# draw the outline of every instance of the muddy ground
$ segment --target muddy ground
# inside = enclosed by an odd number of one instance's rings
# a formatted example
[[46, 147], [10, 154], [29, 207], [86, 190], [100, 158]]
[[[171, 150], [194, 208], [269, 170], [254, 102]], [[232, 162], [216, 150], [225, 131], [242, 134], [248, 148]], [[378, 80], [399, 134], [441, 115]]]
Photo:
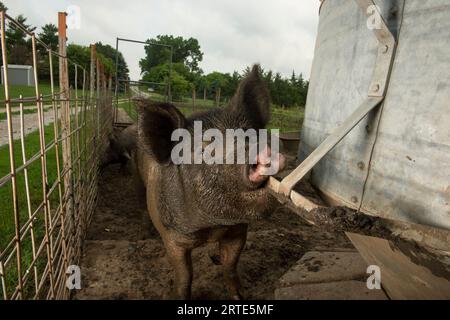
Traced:
[[[84, 249], [81, 268], [83, 289], [76, 294], [75, 299], [169, 299], [173, 272], [165, 256], [165, 251], [160, 237], [152, 225], [144, 208], [136, 196], [132, 177], [117, 166], [111, 166], [104, 171], [100, 180], [98, 205], [90, 227]], [[244, 296], [249, 299], [271, 299], [280, 277], [308, 251], [324, 251], [337, 248], [354, 248], [343, 233], [335, 233], [319, 230], [303, 223], [297, 215], [284, 208], [279, 208], [266, 220], [256, 222], [250, 225], [247, 243], [240, 260], [239, 266]], [[214, 264], [209, 256], [216, 250], [214, 243], [193, 251], [194, 278], [192, 292], [192, 299], [224, 299], [228, 298], [222, 282], [221, 266]]]

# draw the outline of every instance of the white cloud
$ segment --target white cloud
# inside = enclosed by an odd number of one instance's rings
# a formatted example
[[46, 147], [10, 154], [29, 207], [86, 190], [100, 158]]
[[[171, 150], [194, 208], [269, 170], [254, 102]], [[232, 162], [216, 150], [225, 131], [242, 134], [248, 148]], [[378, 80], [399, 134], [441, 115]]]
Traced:
[[[86, 45], [99, 41], [115, 46], [115, 38], [119, 37], [145, 40], [160, 34], [171, 34], [197, 38], [204, 53], [204, 58], [200, 66], [207, 73], [215, 70], [225, 72], [240, 71], [254, 62], [259, 62], [265, 68], [280, 72], [288, 77], [293, 69], [309, 77], [313, 54], [318, 18], [319, 0], [232, 0], [222, 1], [200, 0], [128, 0], [95, 1], [81, 0], [76, 1], [58, 0], [14, 0], [4, 2], [9, 9], [9, 14], [14, 16], [23, 13], [32, 25], [41, 26], [50, 22], [57, 24], [57, 11], [63, 11], [70, 5], [78, 5], [81, 9], [81, 30], [68, 30], [69, 41]], [[130, 68], [132, 79], [138, 79], [140, 71], [138, 61], [145, 54], [141, 45], [120, 43], [120, 47]]]

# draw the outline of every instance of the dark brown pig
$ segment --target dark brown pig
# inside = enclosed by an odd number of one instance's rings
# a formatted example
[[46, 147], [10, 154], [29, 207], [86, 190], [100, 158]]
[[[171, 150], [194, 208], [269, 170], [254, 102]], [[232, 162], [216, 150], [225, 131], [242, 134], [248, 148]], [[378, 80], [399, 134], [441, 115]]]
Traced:
[[[171, 156], [175, 143], [171, 138], [174, 130], [182, 128], [194, 134], [194, 121], [202, 121], [202, 131], [213, 128], [225, 134], [226, 129], [263, 129], [269, 121], [270, 109], [268, 90], [260, 76], [258, 66], [254, 66], [250, 74], [242, 81], [228, 107], [216, 109], [187, 118], [173, 105], [165, 103], [157, 103], [144, 100], [135, 100], [139, 111], [138, 130], [139, 139], [135, 160], [141, 178], [146, 190], [147, 207], [152, 221], [162, 237], [169, 259], [175, 271], [174, 293], [176, 298], [189, 299], [191, 294], [192, 271], [191, 250], [211, 241], [219, 242], [220, 254], [220, 262], [223, 267], [225, 284], [232, 299], [241, 299], [239, 279], [237, 272], [237, 264], [247, 236], [247, 224], [266, 215], [275, 202], [265, 187], [268, 177], [263, 174], [267, 165], [267, 159], [271, 154], [270, 146], [256, 156], [256, 163], [230, 164], [175, 164]], [[276, 153], [272, 161], [279, 170], [283, 169], [285, 160], [282, 155]], [[247, 149], [251, 147], [247, 141]]]
[[131, 158], [131, 154], [136, 147], [137, 141], [137, 125], [133, 124], [120, 131], [118, 129], [114, 129], [113, 133], [109, 137], [107, 148], [102, 156], [100, 164], [101, 169], [103, 169], [109, 165], [112, 164], [120, 163], [122, 169], [126, 166], [128, 162]]

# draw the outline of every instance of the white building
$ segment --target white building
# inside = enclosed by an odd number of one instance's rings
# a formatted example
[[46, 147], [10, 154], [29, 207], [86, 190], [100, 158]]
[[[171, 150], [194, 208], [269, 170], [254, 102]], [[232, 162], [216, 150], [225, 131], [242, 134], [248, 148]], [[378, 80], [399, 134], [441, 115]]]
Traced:
[[[28, 65], [16, 65], [10, 64], [12, 65], [8, 65], [8, 79], [10, 85], [20, 85], [33, 86], [34, 82], [33, 67]], [[1, 66], [1, 83], [4, 84], [4, 68], [5, 67]]]

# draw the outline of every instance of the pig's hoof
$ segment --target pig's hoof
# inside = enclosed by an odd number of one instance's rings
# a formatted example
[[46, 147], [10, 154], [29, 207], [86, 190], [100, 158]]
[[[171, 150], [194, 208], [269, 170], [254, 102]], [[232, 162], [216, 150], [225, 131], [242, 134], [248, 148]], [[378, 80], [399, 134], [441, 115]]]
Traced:
[[190, 294], [188, 293], [181, 293], [173, 291], [173, 292], [170, 293], [169, 298], [171, 300], [190, 300], [191, 298]]
[[243, 296], [239, 293], [236, 294], [231, 297], [231, 300], [244, 300]]
[[222, 264], [221, 261], [220, 256], [219, 254], [209, 253], [209, 256], [212, 262], [216, 265], [220, 265]]

